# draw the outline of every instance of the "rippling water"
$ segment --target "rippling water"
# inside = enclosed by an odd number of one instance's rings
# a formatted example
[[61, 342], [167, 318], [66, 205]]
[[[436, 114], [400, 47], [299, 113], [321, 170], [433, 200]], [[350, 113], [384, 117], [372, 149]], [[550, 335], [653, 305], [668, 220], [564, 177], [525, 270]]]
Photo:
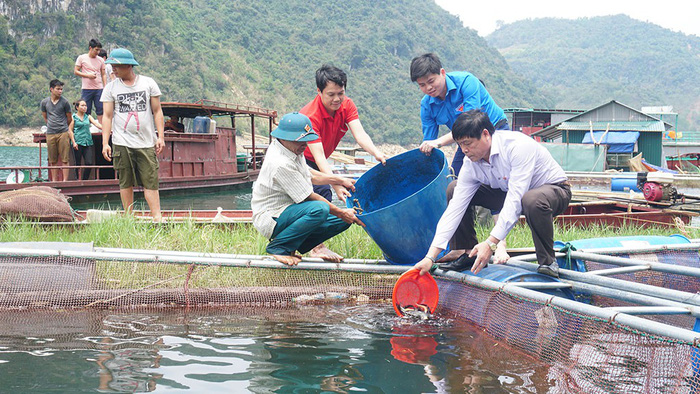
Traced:
[[548, 386], [548, 366], [494, 341], [472, 326], [445, 319], [423, 322], [397, 318], [389, 305], [335, 306], [310, 306], [287, 309], [246, 309], [188, 312], [184, 310], [156, 312], [146, 314], [110, 313], [96, 311], [14, 314], [3, 316], [0, 340], [0, 387], [9, 392], [132, 392], [157, 391], [294, 393], [351, 391], [397, 393], [440, 392], [543, 392]]

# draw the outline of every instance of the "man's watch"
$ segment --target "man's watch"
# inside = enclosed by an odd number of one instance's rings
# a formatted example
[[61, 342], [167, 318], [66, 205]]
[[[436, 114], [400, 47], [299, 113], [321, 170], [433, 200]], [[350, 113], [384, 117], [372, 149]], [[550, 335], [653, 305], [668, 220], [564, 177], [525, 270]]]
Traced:
[[497, 248], [497, 244], [491, 241], [487, 238], [485, 241], [488, 245], [490, 248], [492, 252], [495, 252]]

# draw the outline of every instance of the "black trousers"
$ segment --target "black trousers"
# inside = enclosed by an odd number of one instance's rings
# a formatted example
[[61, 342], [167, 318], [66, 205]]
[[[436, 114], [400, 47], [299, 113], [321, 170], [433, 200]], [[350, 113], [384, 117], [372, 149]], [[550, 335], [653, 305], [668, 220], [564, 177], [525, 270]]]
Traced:
[[[78, 150], [73, 150], [74, 154], [75, 164], [77, 166], [81, 165], [90, 166], [95, 165], [95, 149], [94, 145], [86, 146], [78, 145]], [[82, 179], [79, 173], [80, 169], [76, 168], [75, 170], [76, 178], [84, 180], [89, 179], [91, 172], [91, 168], [84, 168], [82, 174]]]
[[[555, 261], [555, 253], [553, 247], [553, 218], [562, 213], [568, 207], [572, 194], [567, 182], [554, 185], [546, 185], [527, 191], [521, 200], [522, 208], [522, 213], [525, 217], [533, 238], [537, 258], [540, 265], [549, 265]], [[460, 249], [470, 250], [479, 242], [474, 227], [474, 206], [481, 206], [494, 211], [500, 211], [503, 206], [507, 193], [500, 189], [495, 189], [482, 184], [472, 199], [467, 210], [450, 242], [451, 250]], [[447, 194], [448, 202], [452, 199], [457, 180], [448, 185]]]

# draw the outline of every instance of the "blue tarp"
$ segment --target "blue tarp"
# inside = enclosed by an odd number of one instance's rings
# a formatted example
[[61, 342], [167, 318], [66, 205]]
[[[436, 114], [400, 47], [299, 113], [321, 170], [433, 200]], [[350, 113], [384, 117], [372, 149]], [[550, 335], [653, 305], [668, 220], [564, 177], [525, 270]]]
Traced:
[[[609, 145], [608, 153], [630, 153], [634, 151], [634, 146], [639, 137], [640, 133], [635, 131], [610, 131], [606, 133], [603, 131], [593, 131], [593, 137], [597, 143]], [[592, 144], [594, 143], [591, 137], [591, 133], [587, 131], [581, 143], [588, 144]]]

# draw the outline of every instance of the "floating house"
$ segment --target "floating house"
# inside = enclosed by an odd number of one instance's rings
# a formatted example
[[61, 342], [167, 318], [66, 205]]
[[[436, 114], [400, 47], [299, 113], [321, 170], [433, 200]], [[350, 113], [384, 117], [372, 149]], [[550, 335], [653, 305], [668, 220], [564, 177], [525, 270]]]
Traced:
[[638, 153], [642, 153], [643, 158], [649, 163], [658, 166], [663, 166], [664, 156], [662, 142], [664, 135], [674, 127], [665, 121], [613, 100], [609, 102], [532, 133], [532, 137], [539, 137], [544, 142], [559, 142], [565, 144], [591, 144], [597, 147], [603, 146], [607, 148], [606, 159], [607, 168], [627, 169], [628, 160]]
[[530, 135], [537, 131], [541, 130], [553, 124], [557, 124], [574, 116], [585, 112], [585, 110], [559, 109], [543, 109], [521, 108], [503, 108], [512, 131], [519, 131], [525, 134]]

